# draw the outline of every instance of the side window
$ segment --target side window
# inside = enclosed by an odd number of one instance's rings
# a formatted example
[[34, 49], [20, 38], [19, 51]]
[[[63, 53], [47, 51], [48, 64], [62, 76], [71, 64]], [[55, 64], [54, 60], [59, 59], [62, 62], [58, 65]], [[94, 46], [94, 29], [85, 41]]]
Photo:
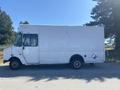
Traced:
[[38, 46], [38, 35], [36, 34], [24, 34], [23, 37], [23, 45], [26, 46], [30, 47], [34, 47]]
[[22, 46], [22, 34], [21, 33], [17, 33], [16, 36], [16, 38], [14, 44], [15, 46], [20, 47]]
[[33, 34], [32, 36], [31, 34], [31, 46], [34, 46], [32, 47], [37, 46], [38, 46], [38, 35], [37, 34]]

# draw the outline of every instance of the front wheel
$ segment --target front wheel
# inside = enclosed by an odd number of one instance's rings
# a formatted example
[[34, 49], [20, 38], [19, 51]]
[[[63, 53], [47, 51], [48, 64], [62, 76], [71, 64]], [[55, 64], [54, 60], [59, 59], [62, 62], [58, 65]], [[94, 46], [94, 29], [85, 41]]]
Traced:
[[9, 66], [12, 70], [16, 70], [20, 68], [21, 66], [21, 62], [18, 60], [11, 60]]

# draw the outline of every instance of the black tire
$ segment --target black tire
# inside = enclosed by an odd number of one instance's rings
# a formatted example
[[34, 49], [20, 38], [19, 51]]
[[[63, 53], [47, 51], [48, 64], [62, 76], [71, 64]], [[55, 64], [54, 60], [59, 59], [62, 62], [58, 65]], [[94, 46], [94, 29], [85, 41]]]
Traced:
[[18, 70], [21, 66], [22, 65], [20, 61], [16, 59], [15, 60], [11, 59], [13, 60], [10, 60], [10, 64], [9, 65], [10, 69], [14, 70]]
[[83, 64], [82, 60], [81, 60], [78, 58], [73, 58], [75, 59], [71, 60], [70, 64], [73, 69], [78, 69], [82, 68]]

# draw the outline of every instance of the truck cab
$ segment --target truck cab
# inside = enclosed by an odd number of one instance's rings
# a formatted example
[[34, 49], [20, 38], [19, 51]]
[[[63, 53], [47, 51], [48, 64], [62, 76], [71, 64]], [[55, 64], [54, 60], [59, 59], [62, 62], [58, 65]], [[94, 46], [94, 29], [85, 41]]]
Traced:
[[20, 32], [19, 32], [16, 37], [16, 39], [13, 45], [9, 46], [8, 48], [4, 49], [4, 63], [6, 62], [10, 62], [10, 65], [11, 68], [15, 68], [19, 66], [13, 67], [12, 67], [13, 65], [11, 65], [13, 62], [11, 61], [17, 61], [13, 64], [15, 65], [15, 63], [16, 65], [18, 61], [20, 65], [24, 64], [25, 65], [36, 64], [34, 65], [39, 64], [39, 57], [38, 52], [39, 54], [38, 39], [38, 35], [36, 34], [24, 34]]

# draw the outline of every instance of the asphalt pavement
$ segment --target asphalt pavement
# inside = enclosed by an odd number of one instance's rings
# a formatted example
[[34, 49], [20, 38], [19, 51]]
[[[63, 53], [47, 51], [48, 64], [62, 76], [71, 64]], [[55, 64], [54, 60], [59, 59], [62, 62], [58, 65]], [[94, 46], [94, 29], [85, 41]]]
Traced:
[[120, 64], [116, 63], [103, 63], [101, 64], [96, 64], [95, 66], [85, 65], [82, 69], [78, 70], [71, 69], [68, 65], [49, 65], [39, 66], [25, 66], [19, 70], [14, 71], [10, 69], [9, 69], [8, 65], [0, 65], [0, 90], [120, 90]]

